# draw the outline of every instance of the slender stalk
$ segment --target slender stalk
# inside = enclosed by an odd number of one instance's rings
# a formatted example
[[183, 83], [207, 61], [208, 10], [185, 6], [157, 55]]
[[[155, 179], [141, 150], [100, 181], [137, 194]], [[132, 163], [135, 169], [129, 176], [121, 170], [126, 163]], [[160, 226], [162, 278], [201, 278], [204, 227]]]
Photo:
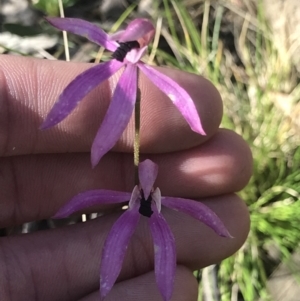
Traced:
[[[135, 185], [138, 185], [139, 184], [138, 173], [139, 157], [140, 149], [140, 109], [141, 93], [139, 88], [137, 88], [137, 94], [135, 106], [135, 127], [134, 146], [134, 179]], [[139, 77], [140, 76], [137, 76], [137, 80]]]
[[[64, 31], [63, 32], [64, 47], [65, 51], [66, 61], [70, 61], [70, 56], [69, 52], [68, 43], [67, 33], [68, 32]], [[58, 0], [59, 10], [61, 19], [62, 18], [64, 18], [64, 10], [62, 0]]]

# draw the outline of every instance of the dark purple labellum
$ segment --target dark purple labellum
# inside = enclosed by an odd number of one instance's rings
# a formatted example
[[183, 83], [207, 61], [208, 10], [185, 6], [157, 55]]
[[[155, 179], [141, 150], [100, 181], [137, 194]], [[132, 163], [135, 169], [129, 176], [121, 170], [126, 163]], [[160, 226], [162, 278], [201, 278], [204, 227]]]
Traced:
[[115, 51], [112, 55], [113, 58], [121, 62], [123, 62], [125, 57], [129, 51], [130, 51], [135, 48], [140, 48], [140, 43], [139, 45], [138, 41], [130, 41], [126, 42], [119, 42], [120, 45]]
[[140, 201], [139, 213], [144, 216], [150, 218], [153, 213], [151, 206], [152, 199], [151, 194], [146, 201], [144, 194], [142, 189], [141, 191], [142, 197]]

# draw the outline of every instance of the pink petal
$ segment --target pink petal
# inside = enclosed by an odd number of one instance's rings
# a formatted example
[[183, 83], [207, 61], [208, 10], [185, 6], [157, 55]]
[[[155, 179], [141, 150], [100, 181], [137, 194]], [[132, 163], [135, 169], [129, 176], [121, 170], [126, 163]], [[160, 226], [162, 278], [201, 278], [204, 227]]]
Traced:
[[125, 129], [131, 117], [136, 100], [137, 86], [137, 70], [135, 65], [127, 64], [125, 69], [117, 85], [111, 102], [100, 128], [99, 129], [93, 143], [91, 151], [91, 157], [92, 167], [96, 166], [104, 154], [108, 152], [116, 143]]
[[140, 42], [140, 46], [142, 47], [149, 44], [153, 37], [155, 32], [155, 29], [153, 25], [149, 20], [145, 19], [136, 19], [132, 21], [131, 21], [121, 35], [112, 37], [110, 38], [115, 38], [117, 37], [119, 42], [123, 42], [132, 41], [138, 40]]
[[139, 179], [141, 186], [143, 190], [145, 199], [149, 199], [148, 198], [152, 189], [158, 173], [158, 167], [155, 163], [148, 159], [138, 164], [138, 169], [139, 175]]
[[116, 72], [123, 66], [123, 63], [119, 62], [115, 60], [111, 60], [111, 61], [97, 65], [87, 70], [79, 75], [65, 88], [57, 101], [54, 105], [41, 126], [40, 129], [46, 129], [51, 127], [55, 125], [60, 122], [69, 115], [82, 99], [98, 85], [107, 79]]
[[154, 246], [155, 265], [155, 269], [156, 281], [160, 292], [163, 297], [164, 301], [169, 301], [171, 298], [173, 290], [176, 266], [176, 255], [175, 240], [173, 235], [166, 221], [162, 215], [157, 212], [156, 206], [152, 206], [153, 212], [152, 216], [149, 219], [149, 224], [152, 235]]
[[138, 66], [147, 77], [162, 91], [171, 99], [174, 104], [178, 109], [185, 119], [190, 126], [192, 130], [203, 135], [206, 135], [201, 123], [197, 110], [193, 101], [187, 92], [178, 84], [172, 79], [151, 67], [142, 63], [139, 63]]
[[131, 194], [126, 192], [113, 191], [109, 190], [91, 190], [84, 192], [77, 195], [64, 205], [59, 210], [52, 218], [63, 218], [67, 217], [73, 213], [95, 205], [106, 204], [122, 203], [130, 200]]
[[126, 30], [121, 30], [119, 31], [118, 31], [110, 35], [109, 34], [109, 39], [113, 41], [119, 41], [120, 37], [122, 36], [125, 31]]
[[108, 235], [103, 248], [100, 269], [100, 294], [102, 299], [109, 293], [115, 282], [121, 270], [124, 258], [130, 239], [133, 234], [136, 227], [138, 223], [140, 216], [138, 212], [138, 205], [132, 208], [125, 211], [115, 223], [111, 229]]
[[161, 192], [159, 188], [157, 187], [152, 193], [152, 201], [154, 201], [156, 206], [159, 213], [161, 212]]
[[144, 55], [146, 52], [148, 48], [148, 46], [145, 46], [145, 47], [137, 49], [132, 49], [126, 56], [126, 61], [132, 64], [136, 64]]
[[140, 190], [138, 186], [139, 185], [136, 185], [133, 190], [131, 196], [128, 206], [129, 206], [129, 208], [133, 207], [137, 205], [139, 206], [141, 204], [139, 203], [141, 196]]
[[228, 237], [232, 237], [221, 220], [219, 218], [211, 209], [202, 203], [192, 200], [179, 198], [167, 197], [162, 197], [162, 204], [165, 206], [175, 210], [183, 212], [198, 220], [206, 225], [216, 232], [219, 236]]
[[67, 31], [72, 33], [78, 35], [85, 37], [91, 41], [96, 43], [111, 51], [115, 51], [118, 47], [118, 43], [111, 41], [108, 35], [101, 28], [96, 25], [86, 21], [80, 19], [72, 18], [65, 18], [47, 17], [46, 20], [53, 26], [61, 30]]

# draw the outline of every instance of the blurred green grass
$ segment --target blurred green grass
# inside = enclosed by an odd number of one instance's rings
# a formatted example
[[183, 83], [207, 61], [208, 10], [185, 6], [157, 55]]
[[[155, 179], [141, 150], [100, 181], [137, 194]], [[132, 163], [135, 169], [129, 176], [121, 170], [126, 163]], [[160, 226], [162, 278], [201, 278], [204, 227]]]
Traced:
[[[174, 53], [174, 56], [157, 49], [158, 63], [163, 64], [205, 76], [217, 86], [224, 100], [224, 117], [221, 126], [233, 130], [240, 134], [251, 147], [254, 159], [253, 176], [247, 187], [239, 193], [248, 205], [251, 216], [251, 229], [248, 239], [240, 251], [221, 263], [218, 275], [221, 301], [237, 300], [240, 293], [245, 301], [262, 300], [271, 300], [266, 283], [268, 276], [279, 262], [287, 260], [300, 243], [300, 175], [299, 168], [300, 162], [299, 131], [297, 123], [300, 96], [294, 68], [288, 59], [282, 59], [275, 48], [261, 6], [257, 6], [257, 15], [244, 14], [241, 29], [235, 41], [238, 45], [239, 54], [242, 64], [236, 64], [232, 53], [229, 53], [219, 35], [224, 11], [230, 9], [229, 5], [214, 4], [210, 1], [180, 1], [164, 0], [164, 12], [161, 13], [165, 20], [162, 33]], [[276, 259], [269, 257], [270, 248], [276, 250], [278, 254]], [[202, 22], [199, 27], [199, 18]], [[289, 109], [284, 108], [289, 104]]]
[[[51, 16], [59, 16], [59, 10], [58, 1], [56, 0], [34, 0], [33, 3], [34, 7], [46, 13], [46, 15]], [[77, 2], [79, 1], [77, 0], [62, 0], [62, 3], [65, 8], [73, 5]]]
[[[238, 10], [227, 1], [191, 0], [165, 0], [161, 3], [157, 1], [153, 19], [157, 21], [157, 29], [165, 43], [163, 47], [158, 42], [154, 44], [150, 58], [155, 64], [165, 65], [205, 76], [213, 82], [219, 90], [224, 100], [224, 115], [221, 127], [232, 129], [241, 135], [251, 147], [254, 159], [253, 176], [246, 188], [238, 193], [248, 205], [251, 217], [251, 231], [245, 244], [236, 254], [220, 263], [218, 274], [218, 283], [221, 301], [238, 300], [238, 293], [245, 301], [264, 300], [271, 300], [266, 283], [268, 278], [276, 265], [289, 259], [292, 252], [300, 245], [300, 171], [299, 125], [300, 109], [300, 92], [299, 77], [289, 59], [279, 56], [273, 42], [272, 34], [269, 30], [259, 0], [256, 13]], [[236, 54], [229, 51], [221, 37], [221, 31], [225, 16], [228, 12], [239, 17], [241, 21], [240, 29], [234, 37]], [[58, 15], [57, 0], [39, 0], [35, 5], [49, 15]], [[131, 6], [118, 21], [113, 31], [119, 27], [121, 22], [135, 7]], [[73, 5], [77, 0], [63, 0], [65, 7]], [[203, 288], [199, 282], [199, 301], [202, 299]], [[276, 258], [272, 257], [270, 249], [277, 252]], [[94, 58], [99, 56], [94, 52]], [[235, 54], [239, 59], [238, 63]]]

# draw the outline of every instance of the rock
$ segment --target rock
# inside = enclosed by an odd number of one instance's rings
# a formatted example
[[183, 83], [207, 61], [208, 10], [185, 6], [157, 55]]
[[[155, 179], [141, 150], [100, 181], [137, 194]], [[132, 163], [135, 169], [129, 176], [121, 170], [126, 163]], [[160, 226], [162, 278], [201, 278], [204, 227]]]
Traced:
[[[44, 57], [43, 50], [53, 47], [57, 44], [58, 40], [58, 36], [51, 36], [44, 34], [32, 37], [21, 37], [17, 35], [13, 34], [9, 32], [0, 33], [0, 44], [1, 45], [8, 49], [17, 50], [17, 52], [24, 54], [30, 54], [37, 57]], [[0, 45], [0, 54], [2, 48]]]
[[36, 21], [39, 16], [38, 12], [32, 8], [29, 4], [27, 0], [0, 0], [0, 22], [3, 23], [17, 23], [25, 25], [31, 25], [35, 24]]

